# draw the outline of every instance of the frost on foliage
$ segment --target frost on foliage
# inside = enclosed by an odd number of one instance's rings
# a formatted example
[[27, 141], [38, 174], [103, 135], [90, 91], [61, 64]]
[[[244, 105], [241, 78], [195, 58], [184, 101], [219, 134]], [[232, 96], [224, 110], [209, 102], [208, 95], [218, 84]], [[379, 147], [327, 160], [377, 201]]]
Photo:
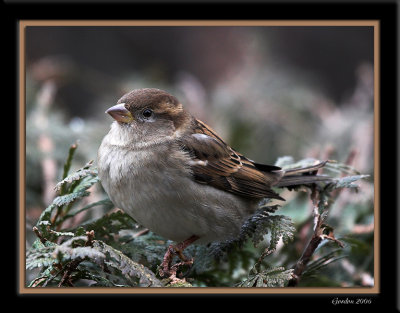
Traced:
[[26, 258], [26, 269], [33, 270], [31, 269], [39, 268], [48, 267], [52, 265], [55, 261], [55, 260], [52, 255], [55, 247], [55, 245], [45, 245], [41, 243], [39, 239], [37, 239], [34, 244], [37, 248], [28, 252]]
[[[119, 251], [101, 241], [94, 240], [91, 246], [86, 246], [87, 236], [78, 236], [70, 239], [59, 245], [48, 245], [40, 244], [27, 255], [27, 269], [43, 268], [44, 272], [52, 272], [47, 269], [55, 269], [57, 264], [59, 268], [68, 268], [68, 264], [74, 261], [81, 262], [91, 263], [94, 265], [82, 267], [80, 264], [72, 275], [76, 278], [84, 278], [94, 280], [97, 286], [119, 286], [142, 287], [158, 287], [162, 286], [161, 282], [155, 277], [154, 273], [142, 265], [133, 261]], [[42, 275], [42, 279], [41, 283], [47, 283], [51, 280], [59, 281], [60, 277], [56, 280], [54, 276], [48, 274], [48, 276]], [[121, 275], [125, 278], [121, 280]], [[119, 284], [115, 283], [117, 280]]]
[[[74, 229], [62, 229], [58, 230], [65, 220], [96, 206], [102, 206], [109, 210], [113, 205], [109, 199], [104, 199], [77, 209], [76, 202], [90, 194], [88, 190], [92, 185], [98, 182], [97, 171], [92, 169], [92, 162], [88, 163], [83, 167], [72, 174], [68, 175], [73, 150], [70, 150], [68, 161], [64, 168], [63, 180], [54, 188], [61, 194], [54, 199], [52, 204], [43, 211], [36, 225], [36, 232], [40, 237], [28, 252], [26, 260], [26, 268], [30, 270], [38, 268], [41, 270], [39, 276], [30, 283], [31, 287], [54, 285], [68, 285], [81, 279], [87, 279], [93, 281], [92, 286], [125, 286], [129, 287], [146, 286], [161, 286], [161, 283], [150, 270], [140, 264], [135, 262], [121, 252], [108, 245], [99, 239], [121, 246], [118, 240], [120, 230], [136, 228], [136, 222], [129, 216], [120, 210], [107, 214], [100, 218], [82, 223]], [[97, 240], [89, 239], [87, 231], [94, 235]], [[69, 281], [63, 278], [64, 273], [68, 273]]]
[[97, 176], [97, 172], [95, 170], [87, 168], [89, 166], [93, 163], [89, 163], [82, 168], [78, 170], [74, 173], [70, 175], [65, 178], [55, 186], [55, 190], [59, 191], [63, 188], [62, 187], [68, 184], [70, 184], [74, 182], [79, 182], [80, 180], [89, 176], [95, 177]]
[[[108, 198], [80, 207], [76, 205], [83, 198], [90, 194], [88, 189], [98, 182], [97, 172], [90, 162], [70, 175], [69, 172], [73, 155], [77, 145], [71, 147], [62, 178], [55, 188], [60, 193], [42, 213], [36, 225], [38, 238], [26, 254], [26, 269], [40, 271], [28, 286], [32, 287], [59, 286], [70, 286], [84, 279], [91, 281], [90, 286], [101, 287], [159, 287], [164, 285], [149, 268], [154, 270], [161, 262], [167, 246], [171, 243], [150, 232], [138, 237], [132, 235], [138, 228], [137, 222], [121, 210], [114, 210], [99, 218], [87, 220], [71, 229], [62, 228], [63, 222], [79, 213], [97, 206], [110, 210], [114, 205]], [[213, 243], [209, 246], [191, 246], [184, 252], [196, 259], [192, 269], [195, 274], [208, 276], [207, 271], [214, 269], [213, 257], [218, 258], [235, 247], [241, 247], [247, 242], [251, 242], [255, 247], [268, 238], [267, 251], [275, 251], [280, 240], [286, 244], [293, 239], [296, 230], [290, 218], [276, 213], [280, 205], [271, 205], [267, 198], [260, 205], [259, 209], [245, 221], [238, 238], [224, 242]], [[245, 250], [230, 257], [229, 271], [233, 270], [238, 262], [242, 264], [242, 269], [253, 267], [242, 282], [236, 286], [243, 287], [284, 287], [291, 278], [292, 270], [277, 266], [269, 266], [265, 269], [260, 270], [263, 256], [253, 265], [254, 260]], [[328, 162], [324, 168], [335, 173], [344, 172], [350, 176], [334, 178], [328, 183], [321, 183], [315, 186], [319, 192], [319, 206], [322, 214], [327, 214], [331, 191], [338, 188], [357, 188], [355, 181], [367, 177], [342, 164], [332, 162]], [[307, 159], [294, 163], [292, 158], [282, 158], [277, 161], [277, 165], [284, 168], [303, 167], [315, 164], [315, 160]], [[311, 264], [309, 274], [335, 259], [328, 256]], [[223, 283], [230, 286], [232, 282], [214, 268], [215, 285]], [[67, 274], [69, 281], [62, 278]], [[89, 239], [88, 232], [93, 234]]]
[[257, 247], [257, 244], [263, 240], [265, 235], [270, 233], [269, 249], [274, 250], [278, 242], [281, 238], [285, 244], [292, 240], [296, 230], [290, 218], [286, 216], [282, 215], [271, 215], [271, 207], [267, 206], [264, 206], [259, 209], [256, 212], [242, 227], [242, 233], [246, 233], [246, 234], [251, 236], [253, 244]]
[[135, 221], [127, 214], [121, 210], [116, 210], [118, 211], [111, 212], [98, 219], [94, 220], [90, 220], [81, 224], [79, 229], [90, 230], [94, 230], [97, 239], [107, 239], [113, 241], [112, 235], [118, 235], [121, 230], [130, 229], [135, 229], [137, 225]]
[[113, 236], [118, 237], [120, 230], [127, 229], [132, 229], [136, 226], [136, 222], [122, 211], [112, 212], [98, 219], [85, 222], [73, 229], [62, 229], [63, 222], [79, 213], [100, 205], [109, 210], [113, 205], [109, 199], [100, 200], [77, 209], [77, 201], [91, 194], [88, 189], [98, 182], [97, 171], [92, 168], [92, 160], [73, 173], [69, 175], [72, 159], [77, 146], [75, 143], [70, 149], [64, 169], [62, 179], [54, 188], [60, 193], [42, 213], [34, 229], [35, 233], [39, 237], [28, 251], [26, 257], [26, 266], [27, 270], [40, 269], [39, 275], [27, 285], [31, 287], [46, 286], [70, 286], [82, 279], [87, 279], [93, 281], [92, 286], [126, 286], [130, 287], [145, 286], [161, 286], [161, 283], [150, 270], [140, 264], [135, 262], [122, 253], [99, 239], [107, 240], [118, 245], [118, 241], [112, 241]]
[[348, 176], [341, 178], [336, 178], [332, 183], [327, 186], [327, 190], [331, 190], [339, 188], [358, 188], [358, 184], [354, 184], [354, 182], [359, 180], [365, 178], [369, 177], [369, 175], [355, 175], [353, 176]]
[[65, 261], [78, 259], [83, 259], [87, 258], [98, 264], [99, 264], [100, 260], [105, 258], [104, 254], [90, 246], [83, 246], [87, 238], [86, 236], [78, 236], [70, 239], [66, 241], [62, 244], [56, 247], [53, 253], [53, 257], [58, 259], [60, 263]]
[[212, 252], [216, 257], [220, 257], [225, 251], [229, 251], [234, 245], [243, 245], [246, 240], [250, 238], [255, 246], [265, 239], [265, 235], [270, 234], [269, 247], [270, 251], [275, 249], [280, 239], [286, 244], [293, 239], [296, 230], [292, 221], [288, 216], [274, 214], [276, 210], [281, 206], [277, 205], [268, 205], [269, 200], [264, 200], [257, 211], [247, 219], [241, 228], [240, 234], [238, 238], [215, 244], [212, 246], [213, 252]]
[[53, 201], [53, 204], [59, 207], [70, 203], [78, 199], [88, 196], [90, 193], [87, 191], [83, 190], [79, 190], [79, 191], [68, 194], [61, 196], [56, 197]]
[[293, 270], [291, 269], [287, 270], [282, 267], [272, 267], [257, 273], [250, 274], [248, 278], [237, 285], [237, 287], [285, 287], [290, 279], [292, 278], [292, 274]]
[[[44, 236], [53, 235], [57, 235], [57, 233], [53, 231], [49, 233], [50, 228], [58, 225], [67, 219], [72, 217], [79, 213], [98, 204], [92, 204], [74, 212], [74, 207], [79, 201], [81, 199], [90, 195], [89, 188], [98, 182], [97, 171], [91, 168], [94, 161], [89, 161], [86, 165], [69, 175], [68, 174], [71, 165], [72, 157], [77, 146], [76, 144], [71, 146], [67, 162], [64, 167], [63, 180], [56, 185], [55, 190], [59, 191], [59, 196], [55, 197], [53, 201], [42, 213], [36, 225], [38, 229]], [[47, 238], [51, 241], [55, 238]]]
[[133, 285], [144, 287], [161, 287], [162, 285], [160, 281], [156, 278], [154, 273], [147, 268], [141, 264], [135, 262], [123, 254], [119, 251], [115, 249], [101, 241], [95, 241], [93, 247], [108, 257], [103, 259], [104, 264], [108, 265], [116, 270], [121, 272], [127, 279], [131, 280]]

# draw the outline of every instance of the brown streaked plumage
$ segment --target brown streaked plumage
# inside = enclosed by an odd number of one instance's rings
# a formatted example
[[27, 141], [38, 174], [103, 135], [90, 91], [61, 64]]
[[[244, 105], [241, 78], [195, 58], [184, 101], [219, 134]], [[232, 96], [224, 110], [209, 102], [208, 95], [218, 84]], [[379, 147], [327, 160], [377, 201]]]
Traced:
[[[187, 112], [177, 98], [162, 90], [151, 88], [132, 90], [122, 97], [117, 104], [106, 111], [115, 119], [108, 134], [104, 137], [98, 152], [98, 161], [99, 177], [104, 188], [115, 205], [128, 213], [139, 223], [165, 238], [184, 243], [177, 247], [184, 247], [192, 242], [205, 243], [237, 237], [245, 220], [257, 209], [259, 201], [263, 198], [283, 199], [271, 188], [314, 183], [318, 181], [326, 181], [330, 178], [316, 175], [318, 169], [324, 166], [325, 161], [309, 167], [285, 171], [276, 166], [257, 163], [247, 158], [229, 146], [206, 124], [196, 119]], [[162, 266], [162, 273], [168, 273], [172, 249], [167, 253]]]
[[[284, 173], [281, 168], [274, 166], [260, 165], [261, 169], [257, 168], [257, 164], [237, 152], [225, 143], [209, 126], [198, 120], [194, 120], [192, 131], [181, 138], [180, 141], [184, 150], [188, 152], [194, 161], [191, 168], [193, 172], [195, 180], [200, 183], [211, 185], [222, 190], [236, 194], [240, 196], [251, 198], [274, 198], [284, 200], [276, 192], [272, 191], [271, 187], [278, 182]], [[198, 160], [202, 162], [198, 164]]]

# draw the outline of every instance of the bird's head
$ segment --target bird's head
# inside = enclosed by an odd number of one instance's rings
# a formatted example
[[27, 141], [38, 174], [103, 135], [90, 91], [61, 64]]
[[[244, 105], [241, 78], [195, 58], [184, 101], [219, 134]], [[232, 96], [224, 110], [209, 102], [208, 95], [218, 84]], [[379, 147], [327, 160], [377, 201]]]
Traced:
[[105, 111], [115, 120], [118, 127], [132, 133], [136, 140], [149, 141], [159, 140], [164, 137], [169, 136], [173, 136], [182, 131], [191, 119], [190, 114], [184, 111], [182, 105], [177, 98], [162, 90], [153, 88], [146, 88], [142, 89], [136, 89], [126, 94], [119, 99], [116, 105]]

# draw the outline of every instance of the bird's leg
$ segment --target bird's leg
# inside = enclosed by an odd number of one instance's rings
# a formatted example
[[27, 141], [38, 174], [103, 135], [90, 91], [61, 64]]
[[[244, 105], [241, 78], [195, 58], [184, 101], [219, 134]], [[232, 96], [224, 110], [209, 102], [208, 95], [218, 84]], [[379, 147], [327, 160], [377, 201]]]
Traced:
[[174, 269], [173, 271], [175, 275], [176, 273], [177, 267], [181, 265], [189, 264], [193, 264], [193, 259], [188, 260], [184, 254], [183, 255], [183, 250], [189, 246], [192, 243], [198, 239], [200, 238], [196, 235], [192, 235], [191, 237], [181, 242], [174, 246], [175, 245], [170, 245], [167, 250], [167, 251], [164, 256], [160, 271], [159, 272], [160, 276], [162, 277], [167, 274], [171, 274], [171, 263], [174, 255], [176, 255], [184, 262], [179, 262], [176, 267], [174, 264]]

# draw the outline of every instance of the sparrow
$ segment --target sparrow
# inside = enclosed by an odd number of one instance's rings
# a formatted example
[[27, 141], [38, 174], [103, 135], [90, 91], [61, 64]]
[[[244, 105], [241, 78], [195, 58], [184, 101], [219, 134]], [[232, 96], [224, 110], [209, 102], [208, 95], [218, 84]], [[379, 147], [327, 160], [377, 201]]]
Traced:
[[182, 260], [188, 261], [181, 252], [191, 243], [203, 244], [237, 237], [245, 220], [254, 213], [263, 198], [285, 200], [272, 188], [314, 183], [323, 180], [327, 180], [325, 176], [316, 175], [319, 168], [323, 167], [326, 162], [321, 162], [310, 167], [293, 169], [286, 171], [277, 166], [257, 163], [247, 158], [224, 142], [211, 127], [192, 116], [183, 106], [177, 98], [165, 91], [153, 88], [145, 88], [131, 91], [120, 98], [117, 103], [106, 111], [115, 121], [111, 125], [109, 133], [104, 137], [99, 148], [97, 161], [99, 180], [113, 203], [135, 219], [138, 223], [164, 238], [177, 242], [175, 246], [171, 245], [164, 257], [161, 274], [167, 274], [173, 254], [178, 254]]

